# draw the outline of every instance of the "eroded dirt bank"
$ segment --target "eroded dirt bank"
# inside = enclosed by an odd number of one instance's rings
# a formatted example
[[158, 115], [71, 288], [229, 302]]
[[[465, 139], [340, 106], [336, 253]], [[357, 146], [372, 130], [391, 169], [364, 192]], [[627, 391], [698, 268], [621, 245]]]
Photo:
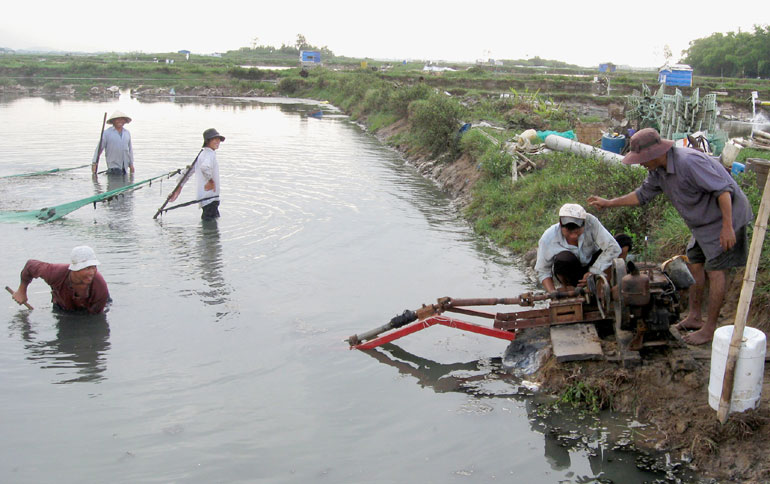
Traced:
[[[648, 426], [644, 432], [635, 433], [635, 445], [639, 448], [669, 452], [673, 458], [686, 462], [699, 475], [722, 482], [749, 483], [770, 483], [770, 462], [766, 457], [770, 435], [770, 373], [766, 365], [762, 398], [758, 409], [731, 415], [725, 425], [719, 424], [715, 411], [708, 405], [708, 389], [710, 370], [710, 345], [699, 347], [673, 344], [668, 347], [643, 352], [642, 365], [635, 368], [624, 368], [616, 361], [592, 361], [557, 363], [552, 357], [535, 376], [543, 391], [558, 394], [578, 382], [590, 385], [608, 408], [633, 415]], [[466, 155], [456, 160], [438, 162], [423, 155], [414, 155], [396, 146], [410, 163], [424, 175], [432, 179], [462, 208], [469, 202], [472, 187], [480, 175], [475, 161]], [[720, 325], [732, 323], [743, 276], [742, 272], [733, 274]], [[383, 142], [408, 128], [404, 119], [376, 133]], [[605, 354], [612, 355], [614, 343], [611, 334], [603, 343]], [[528, 265], [525, 257], [521, 263]]]

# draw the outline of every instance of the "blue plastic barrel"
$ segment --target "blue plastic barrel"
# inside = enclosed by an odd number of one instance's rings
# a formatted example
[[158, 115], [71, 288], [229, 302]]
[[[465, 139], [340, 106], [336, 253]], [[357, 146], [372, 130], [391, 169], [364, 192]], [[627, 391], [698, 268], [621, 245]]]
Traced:
[[624, 148], [626, 140], [624, 135], [611, 136], [609, 135], [603, 135], [601, 143], [601, 148], [604, 150], [620, 154]]
[[745, 171], [745, 166], [743, 163], [737, 162], [733, 162], [732, 166], [731, 173], [734, 176]]

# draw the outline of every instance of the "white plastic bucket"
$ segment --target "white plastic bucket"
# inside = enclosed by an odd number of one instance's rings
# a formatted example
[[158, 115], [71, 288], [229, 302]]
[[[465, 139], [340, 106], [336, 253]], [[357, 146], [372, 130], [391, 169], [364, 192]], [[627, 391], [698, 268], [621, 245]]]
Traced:
[[[760, 401], [764, 372], [764, 362], [766, 350], [766, 336], [762, 331], [751, 327], [744, 327], [743, 339], [736, 364], [733, 389], [729, 412], [740, 412], [757, 407]], [[709, 404], [714, 410], [718, 410], [721, 397], [725, 368], [734, 326], [730, 325], [718, 328], [714, 334], [712, 346], [710, 377], [708, 389], [709, 393]]]

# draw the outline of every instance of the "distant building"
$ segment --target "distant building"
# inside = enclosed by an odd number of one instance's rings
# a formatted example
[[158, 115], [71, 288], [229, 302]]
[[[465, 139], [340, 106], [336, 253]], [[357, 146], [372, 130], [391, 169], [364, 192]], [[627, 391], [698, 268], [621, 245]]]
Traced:
[[689, 65], [681, 64], [674, 64], [673, 66], [665, 65], [659, 69], [659, 75], [658, 79], [659, 83], [669, 86], [692, 86], [692, 78], [693, 70]]
[[601, 63], [603, 64], [599, 64], [599, 72], [607, 73], [611, 73], [616, 71], [617, 67], [612, 63]]
[[314, 51], [300, 51], [300, 63], [302, 67], [314, 67], [322, 65], [321, 60], [321, 56], [320, 52]]
[[186, 56], [186, 60], [190, 60], [189, 59], [191, 53], [191, 51], [187, 50], [179, 50], [178, 53]]

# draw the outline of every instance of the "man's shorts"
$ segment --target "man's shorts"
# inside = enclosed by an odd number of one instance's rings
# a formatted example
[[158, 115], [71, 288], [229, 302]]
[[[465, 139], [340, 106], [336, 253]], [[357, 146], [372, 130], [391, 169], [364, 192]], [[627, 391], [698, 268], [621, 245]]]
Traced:
[[726, 270], [732, 268], [745, 266], [748, 256], [748, 239], [746, 225], [736, 232], [736, 243], [730, 250], [726, 251], [711, 259], [707, 260], [705, 255], [702, 250], [697, 241], [695, 241], [693, 247], [687, 250], [686, 254], [690, 263], [703, 264], [706, 271]]

